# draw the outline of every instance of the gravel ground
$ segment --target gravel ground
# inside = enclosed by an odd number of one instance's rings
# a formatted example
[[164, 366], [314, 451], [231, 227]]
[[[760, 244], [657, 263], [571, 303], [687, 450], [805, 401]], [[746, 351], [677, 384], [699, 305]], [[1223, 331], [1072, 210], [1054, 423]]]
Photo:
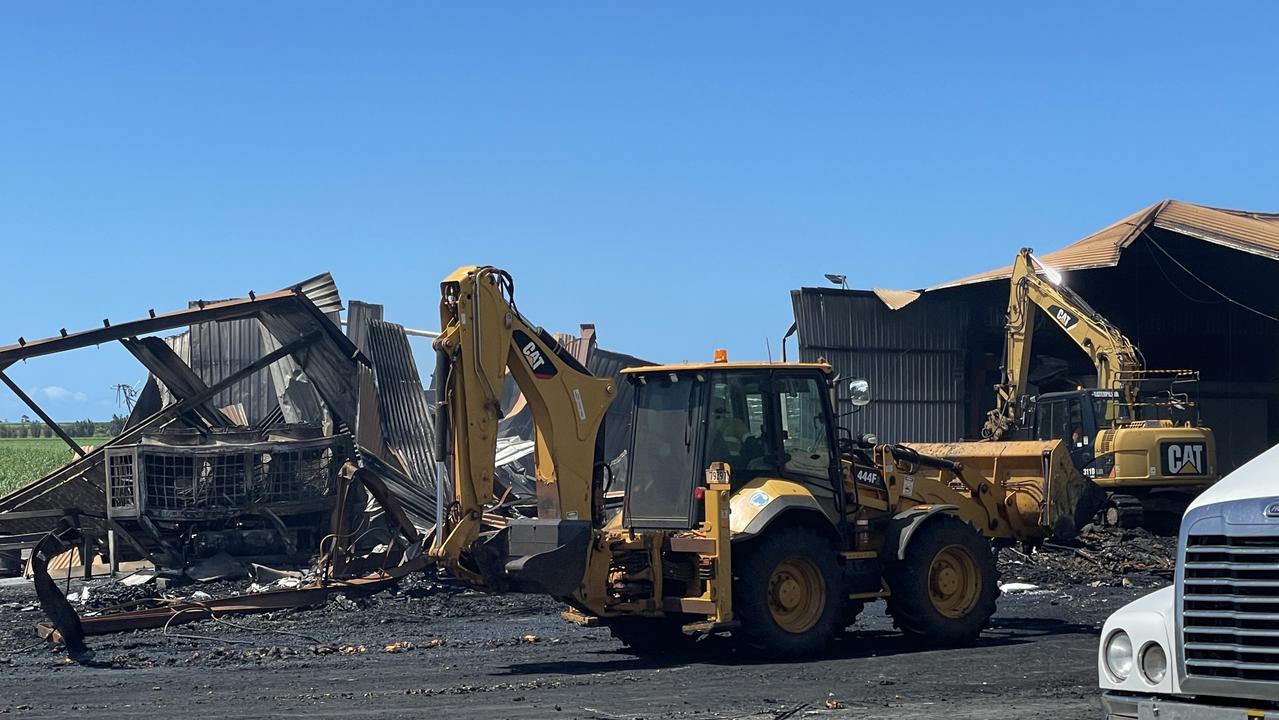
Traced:
[[630, 655], [602, 629], [576, 627], [558, 618], [559, 605], [539, 596], [483, 594], [422, 579], [368, 598], [345, 598], [318, 609], [195, 623], [172, 628], [89, 638], [94, 667], [76, 665], [36, 640], [32, 627], [41, 618], [30, 586], [0, 587], [0, 714], [29, 718], [75, 715], [82, 717], [355, 717], [404, 718], [443, 715], [464, 718], [758, 718], [811, 717], [1083, 720], [1100, 717], [1094, 656], [1099, 627], [1108, 614], [1148, 589], [1047, 582], [1037, 591], [1003, 597], [992, 627], [972, 648], [932, 651], [910, 647], [893, 631], [881, 605], [871, 605], [858, 624], [823, 656], [803, 663], [779, 664], [758, 660], [718, 639], [703, 641], [689, 655], [642, 659]]

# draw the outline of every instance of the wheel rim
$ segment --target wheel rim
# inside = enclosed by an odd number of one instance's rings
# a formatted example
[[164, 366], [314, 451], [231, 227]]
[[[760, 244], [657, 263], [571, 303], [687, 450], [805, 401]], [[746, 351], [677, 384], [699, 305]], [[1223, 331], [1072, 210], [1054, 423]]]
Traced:
[[968, 549], [958, 545], [951, 545], [942, 549], [933, 559], [929, 573], [929, 584], [930, 598], [935, 609], [944, 616], [951, 618], [962, 617], [974, 608], [980, 595], [980, 575], [975, 558]]
[[768, 584], [768, 601], [770, 614], [779, 627], [789, 633], [803, 633], [816, 625], [825, 609], [825, 581], [818, 567], [808, 558], [794, 556], [786, 559], [775, 567]]
[[1106, 509], [1105, 516], [1106, 524], [1113, 526], [1118, 526], [1120, 523], [1120, 512], [1118, 508], [1112, 506]]

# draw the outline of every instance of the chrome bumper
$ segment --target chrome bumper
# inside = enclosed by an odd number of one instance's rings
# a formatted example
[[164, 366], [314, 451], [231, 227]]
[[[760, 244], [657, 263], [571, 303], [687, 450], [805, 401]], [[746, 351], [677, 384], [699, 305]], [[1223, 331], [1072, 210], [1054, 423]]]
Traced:
[[1101, 697], [1107, 720], [1279, 720], [1279, 709], [1260, 710], [1234, 706], [1226, 706], [1203, 703], [1192, 703], [1153, 697], [1107, 692]]

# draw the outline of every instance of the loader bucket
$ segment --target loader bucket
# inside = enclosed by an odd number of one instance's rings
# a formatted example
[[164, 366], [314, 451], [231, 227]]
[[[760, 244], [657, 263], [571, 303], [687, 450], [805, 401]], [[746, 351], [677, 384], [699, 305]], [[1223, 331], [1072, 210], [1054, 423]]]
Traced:
[[585, 520], [547, 520], [530, 518], [512, 520], [504, 529], [483, 535], [473, 548], [472, 556], [488, 589], [495, 591], [508, 591], [549, 594], [554, 598], [567, 601], [580, 586], [584, 574], [592, 536], [591, 523]]
[[1105, 492], [1075, 469], [1063, 440], [1045, 441], [982, 441], [947, 443], [908, 443], [909, 447], [923, 454], [945, 458], [961, 464], [965, 473], [977, 473], [1005, 496], [1004, 505], [1014, 517], [1013, 527], [1018, 541], [1033, 541], [1050, 537], [1060, 540], [1073, 538], [1083, 526], [1088, 524], [1105, 503]]

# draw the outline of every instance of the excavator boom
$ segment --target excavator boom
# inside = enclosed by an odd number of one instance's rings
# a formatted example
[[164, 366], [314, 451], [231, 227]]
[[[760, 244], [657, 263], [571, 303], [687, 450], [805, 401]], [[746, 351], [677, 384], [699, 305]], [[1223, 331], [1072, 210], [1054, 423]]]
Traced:
[[1090, 357], [1097, 371], [1097, 387], [1122, 390], [1129, 405], [1135, 401], [1135, 389], [1128, 381], [1141, 374], [1143, 364], [1137, 349], [1121, 331], [1093, 309], [1075, 292], [1063, 284], [1055, 270], [1037, 264], [1030, 248], [1022, 248], [1013, 264], [1006, 320], [1005, 345], [1005, 360], [1000, 384], [996, 386], [996, 407], [989, 413], [982, 436], [997, 441], [1020, 425], [1020, 401], [1026, 396], [1036, 314], [1041, 309]]
[[[1124, 334], [1063, 283], [1057, 271], [1037, 263], [1030, 249], [1024, 247], [1018, 254], [1011, 274], [1005, 338], [1005, 361], [1000, 383], [996, 387], [996, 402], [982, 430], [988, 442], [1032, 435], [1040, 439], [1059, 438], [1067, 442], [1072, 463], [1087, 477], [1109, 492], [1105, 521], [1124, 526], [1140, 525], [1148, 513], [1175, 519], [1193, 494], [1216, 480], [1215, 441], [1212, 430], [1176, 416], [1194, 407], [1185, 394], [1176, 392], [1177, 383], [1192, 382], [1199, 376], [1192, 370], [1147, 370], [1138, 349]], [[1090, 357], [1096, 371], [1096, 388], [1028, 397], [1028, 379], [1036, 313], [1042, 310]]]

